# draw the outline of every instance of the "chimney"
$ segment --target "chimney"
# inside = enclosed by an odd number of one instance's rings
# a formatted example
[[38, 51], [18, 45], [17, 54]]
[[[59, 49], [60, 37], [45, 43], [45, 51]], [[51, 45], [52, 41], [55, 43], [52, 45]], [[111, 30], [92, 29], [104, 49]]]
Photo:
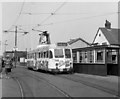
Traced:
[[105, 28], [110, 29], [111, 29], [111, 23], [110, 22], [106, 20], [105, 27]]

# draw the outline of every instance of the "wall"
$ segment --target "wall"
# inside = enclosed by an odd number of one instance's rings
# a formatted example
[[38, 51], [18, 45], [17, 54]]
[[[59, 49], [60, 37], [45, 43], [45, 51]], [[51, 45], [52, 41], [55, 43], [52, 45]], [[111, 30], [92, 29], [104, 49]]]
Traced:
[[80, 73], [90, 74], [97, 75], [106, 76], [107, 74], [107, 66], [106, 68], [105, 64], [86, 64], [74, 63], [73, 66], [75, 72]]

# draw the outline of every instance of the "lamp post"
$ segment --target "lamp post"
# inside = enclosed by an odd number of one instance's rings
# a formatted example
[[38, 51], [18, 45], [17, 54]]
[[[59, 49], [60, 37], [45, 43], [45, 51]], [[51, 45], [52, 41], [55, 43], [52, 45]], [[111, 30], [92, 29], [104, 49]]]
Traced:
[[10, 32], [14, 32], [15, 34], [15, 43], [14, 52], [14, 56], [15, 66], [16, 68], [16, 62], [17, 54], [16, 56], [17, 52], [16, 54], [17, 50], [16, 51], [17, 47], [17, 33], [22, 33], [27, 34], [29, 32], [22, 32], [17, 30], [18, 28], [19, 27], [15, 26], [15, 31], [9, 31], [5, 30], [4, 32], [7, 32], [5, 33]]
[[7, 42], [6, 44], [7, 40], [5, 40], [5, 45], [4, 43], [5, 47], [5, 53], [6, 51], [6, 46], [8, 45]]

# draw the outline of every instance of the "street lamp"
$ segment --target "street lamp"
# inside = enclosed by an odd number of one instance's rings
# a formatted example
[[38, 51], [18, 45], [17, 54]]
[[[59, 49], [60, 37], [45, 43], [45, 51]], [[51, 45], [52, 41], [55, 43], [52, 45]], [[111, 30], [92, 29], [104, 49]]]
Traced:
[[6, 46], [9, 44], [6, 43], [7, 41], [6, 39], [5, 42], [4, 46], [5, 44], [4, 54], [6, 57]]
[[7, 40], [5, 40], [5, 45], [4, 43], [5, 47], [5, 53], [6, 51], [6, 46], [8, 45], [7, 42], [6, 44]]
[[15, 63], [15, 68], [16, 66], [16, 60], [17, 56], [16, 58], [16, 53], [17, 49], [16, 51], [17, 47], [17, 33], [22, 33], [27, 34], [29, 32], [22, 32], [17, 30], [18, 28], [19, 27], [15, 26], [15, 31], [8, 31], [6, 30], [4, 31], [5, 33], [10, 32], [15, 32], [15, 47], [13, 48], [15, 48], [14, 52], [14, 56], [15, 60], [14, 59]]

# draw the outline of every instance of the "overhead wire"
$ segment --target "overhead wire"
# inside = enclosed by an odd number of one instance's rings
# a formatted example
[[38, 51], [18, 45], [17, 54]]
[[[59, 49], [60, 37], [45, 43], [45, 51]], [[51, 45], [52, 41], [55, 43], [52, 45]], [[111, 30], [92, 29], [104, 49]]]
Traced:
[[56, 22], [46, 24], [40, 25], [42, 26], [46, 26], [51, 25], [64, 23], [76, 21], [87, 19], [98, 17], [100, 17], [114, 14], [119, 13], [117, 12], [111, 12], [113, 13], [108, 13], [99, 15], [89, 16], [90, 17], [85, 17], [74, 19], [67, 20]]
[[[92, 18], [105, 16], [115, 14], [120, 13], [120, 12], [108, 12], [110, 13], [105, 13], [100, 15], [88, 16], [90, 17], [85, 17], [74, 19], [67, 20], [55, 22], [44, 24], [39, 25], [41, 24], [37, 24], [37, 26], [35, 27], [40, 26], [47, 26], [56, 24], [70, 22], [76, 21], [79, 20], [77, 21], [81, 20], [88, 19]], [[22, 26], [32, 26], [36, 24], [30, 24], [28, 25], [19, 25]]]
[[10, 28], [9, 27], [8, 31], [12, 29], [13, 26], [15, 26], [21, 15], [23, 8], [24, 8], [25, 0], [24, 0], [21, 6], [20, 12], [19, 13], [17, 17]]
[[35, 28], [41, 26], [44, 22], [45, 24], [45, 20], [46, 21], [54, 15], [56, 15], [54, 14], [64, 6], [66, 2], [63, 2], [56, 10], [43, 20], [42, 20], [40, 24], [36, 24], [38, 25], [32, 28]]

